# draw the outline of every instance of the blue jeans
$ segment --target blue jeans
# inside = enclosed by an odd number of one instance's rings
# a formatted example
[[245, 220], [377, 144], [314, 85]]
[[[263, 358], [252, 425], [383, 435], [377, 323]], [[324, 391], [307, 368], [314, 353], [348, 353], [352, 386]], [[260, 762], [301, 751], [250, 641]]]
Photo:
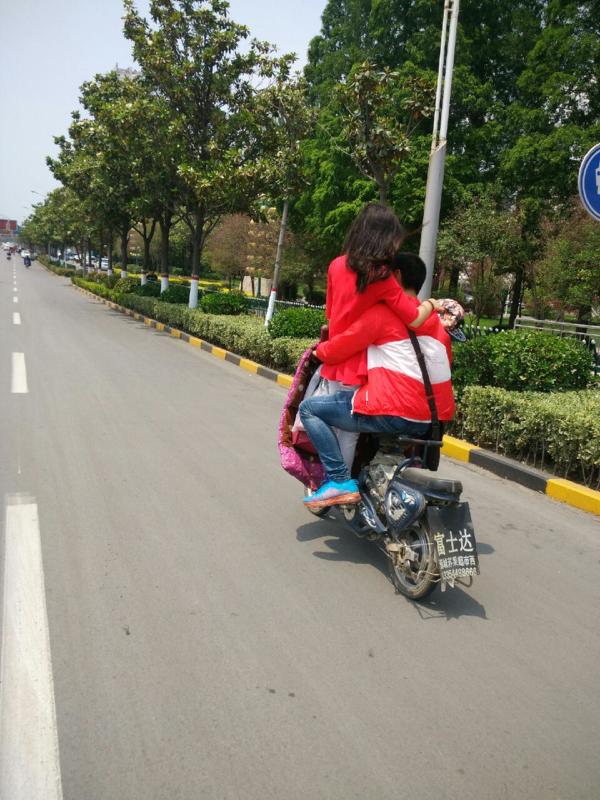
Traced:
[[367, 433], [387, 433], [415, 437], [423, 436], [430, 429], [430, 422], [413, 422], [397, 416], [381, 415], [368, 415], [352, 413], [353, 392], [341, 391], [333, 395], [311, 397], [300, 404], [299, 411], [301, 420], [310, 439], [317, 450], [329, 481], [344, 482], [350, 480], [351, 475], [343, 460], [337, 438], [333, 430], [334, 426], [340, 430]]

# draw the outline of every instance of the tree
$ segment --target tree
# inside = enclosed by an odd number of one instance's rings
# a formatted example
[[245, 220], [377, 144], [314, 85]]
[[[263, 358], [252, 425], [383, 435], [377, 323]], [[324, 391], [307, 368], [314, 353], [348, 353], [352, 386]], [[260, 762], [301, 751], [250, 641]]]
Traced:
[[[329, 259], [339, 247], [349, 223], [363, 202], [374, 199], [370, 181], [365, 179], [356, 165], [339, 151], [339, 120], [335, 110], [336, 85], [347, 82], [354, 68], [366, 60], [379, 70], [399, 71], [411, 65], [415, 76], [425, 77], [437, 72], [443, 3], [406, 0], [329, 0], [323, 13], [321, 34], [311, 42], [306, 70], [310, 93], [319, 109], [319, 125], [307, 149], [311, 181], [293, 210], [292, 225], [321, 243], [323, 260]], [[474, 4], [462, 4], [459, 23], [442, 212], [446, 216], [496, 181], [501, 155], [515, 141], [505, 122], [505, 112], [515, 100], [518, 79], [526, 66], [528, 54], [534, 46], [543, 24], [541, 9], [548, 0], [481, 0]], [[407, 226], [415, 228], [421, 223], [431, 135], [427, 119], [411, 140], [411, 148], [391, 182], [388, 195], [390, 202]]]
[[276, 245], [272, 284], [267, 311], [265, 317], [265, 326], [269, 325], [274, 313], [279, 285], [279, 278], [286, 235], [290, 202], [306, 183], [302, 143], [310, 135], [315, 119], [315, 114], [308, 101], [305, 82], [299, 77], [288, 81], [285, 77], [259, 94], [258, 100], [259, 110], [259, 117], [266, 121], [263, 137], [265, 147], [270, 156], [265, 165], [269, 170], [268, 183], [272, 196], [283, 201], [279, 230]]
[[48, 158], [47, 162], [56, 178], [75, 192], [85, 204], [90, 216], [97, 220], [98, 224], [109, 232], [109, 273], [112, 272], [112, 245], [115, 231], [119, 233], [121, 244], [121, 267], [127, 275], [127, 247], [138, 190], [131, 166], [136, 156], [134, 151], [137, 132], [129, 110], [138, 91], [135, 79], [122, 79], [114, 72], [82, 84], [80, 101], [88, 116], [82, 118], [79, 112], [72, 112], [73, 121], [69, 129], [69, 137], [54, 137], [60, 149], [57, 159]]
[[505, 125], [511, 140], [501, 159], [500, 177], [507, 190], [536, 200], [547, 208], [561, 206], [566, 209], [576, 191], [578, 165], [581, 158], [600, 136], [600, 88], [597, 77], [600, 72], [600, 17], [597, 0], [570, 3], [566, 0], [550, 0], [544, 4], [542, 30], [529, 52], [526, 65], [516, 83], [516, 102], [506, 110]]
[[208, 237], [206, 245], [207, 260], [213, 270], [221, 274], [228, 280], [230, 289], [234, 278], [242, 281], [248, 265], [248, 250], [249, 238], [248, 233], [250, 222], [250, 218], [242, 214], [224, 216]]
[[59, 187], [48, 194], [43, 202], [34, 206], [34, 211], [23, 224], [20, 235], [22, 240], [45, 248], [48, 253], [52, 245], [56, 244], [61, 248], [63, 257], [66, 266], [66, 248], [73, 245], [82, 253], [81, 241], [88, 234], [86, 214], [81, 202], [73, 191], [65, 187]]
[[433, 74], [418, 74], [413, 65], [405, 64], [402, 70], [378, 69], [373, 63], [364, 62], [352, 70], [347, 80], [338, 85], [336, 94], [342, 111], [340, 117], [342, 140], [347, 143], [349, 156], [363, 176], [376, 182], [380, 202], [387, 202], [391, 184], [411, 149], [411, 139], [421, 121], [433, 113], [435, 91]]
[[600, 225], [575, 203], [572, 207], [569, 214], [557, 234], [549, 240], [542, 256], [533, 266], [532, 283], [532, 292], [541, 313], [551, 300], [557, 305], [560, 317], [564, 318], [565, 312], [570, 308], [575, 310], [578, 322], [591, 322], [592, 309], [600, 303]]
[[192, 234], [192, 288], [190, 306], [197, 303], [197, 284], [202, 253], [207, 237], [223, 215], [249, 209], [265, 188], [262, 167], [265, 154], [260, 135], [261, 127], [256, 118], [257, 81], [288, 74], [291, 58], [273, 59], [270, 45], [252, 39], [243, 51], [240, 46], [249, 37], [248, 29], [228, 18], [228, 3], [223, 0], [152, 0], [150, 6], [151, 24], [138, 13], [131, 0], [125, 0], [125, 34], [133, 43], [135, 57], [154, 92], [163, 99], [173, 117], [178, 119], [182, 150], [179, 172], [187, 191], [184, 204], [186, 221]]
[[516, 216], [510, 211], [498, 210], [492, 196], [488, 193], [477, 198], [470, 204], [456, 211], [441, 229], [438, 247], [440, 257], [454, 268], [467, 273], [473, 300], [473, 310], [477, 324], [481, 316], [498, 311], [501, 286], [501, 273], [508, 270], [515, 250], [519, 246], [520, 232]]

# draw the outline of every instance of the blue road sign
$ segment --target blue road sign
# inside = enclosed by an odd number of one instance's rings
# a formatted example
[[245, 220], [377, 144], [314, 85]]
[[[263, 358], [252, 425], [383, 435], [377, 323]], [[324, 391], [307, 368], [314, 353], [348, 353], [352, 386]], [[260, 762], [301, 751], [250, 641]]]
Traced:
[[581, 200], [588, 213], [596, 219], [600, 221], [600, 143], [590, 149], [582, 161], [579, 172], [579, 179], [578, 183]]

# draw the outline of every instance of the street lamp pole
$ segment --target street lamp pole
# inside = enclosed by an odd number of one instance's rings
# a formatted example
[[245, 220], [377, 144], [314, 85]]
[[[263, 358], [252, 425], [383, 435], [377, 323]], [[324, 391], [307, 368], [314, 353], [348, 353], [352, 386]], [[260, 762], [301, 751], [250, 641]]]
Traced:
[[420, 248], [419, 254], [427, 268], [426, 279], [419, 296], [423, 299], [431, 296], [444, 174], [450, 101], [460, 0], [445, 0], [441, 40], [432, 143], [430, 155]]

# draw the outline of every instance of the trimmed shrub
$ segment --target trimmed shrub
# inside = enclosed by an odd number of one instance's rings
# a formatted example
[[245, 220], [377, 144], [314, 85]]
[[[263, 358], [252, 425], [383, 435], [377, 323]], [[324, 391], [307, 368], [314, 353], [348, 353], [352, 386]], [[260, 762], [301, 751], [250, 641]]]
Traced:
[[[161, 302], [176, 304], [188, 304], [189, 300], [190, 290], [189, 286], [173, 284], [170, 284], [168, 288], [160, 296]], [[202, 295], [199, 291], [199, 297]]]
[[248, 300], [243, 294], [231, 292], [227, 294], [219, 292], [205, 294], [201, 299], [200, 304], [203, 311], [209, 314], [222, 315], [237, 315], [245, 313], [248, 307]]
[[117, 293], [124, 294], [134, 292], [140, 287], [140, 281], [139, 277], [127, 277], [125, 278], [119, 278], [113, 285], [108, 287], [113, 289]]
[[509, 390], [545, 392], [573, 390], [586, 388], [590, 382], [593, 356], [581, 342], [573, 338], [562, 338], [542, 332], [517, 330], [504, 332], [484, 337], [478, 337], [454, 348], [453, 377], [455, 387], [459, 391], [469, 384], [490, 385]]
[[120, 303], [128, 308], [143, 314], [146, 316], [154, 316], [155, 308], [155, 300], [151, 297], [141, 296], [137, 293], [121, 295], [120, 299]]
[[105, 272], [89, 272], [84, 276], [88, 281], [92, 281], [98, 283], [111, 289], [118, 283], [120, 279], [118, 275], [114, 273], [110, 276]]
[[282, 337], [299, 338], [312, 338], [318, 340], [322, 325], [326, 324], [326, 318], [324, 312], [318, 309], [300, 308], [289, 308], [277, 312], [269, 324], [269, 334], [274, 339]]
[[319, 337], [303, 338], [281, 337], [276, 339], [271, 339], [271, 345], [272, 363], [276, 369], [289, 373], [293, 373], [302, 355], [307, 348], [313, 346]]
[[490, 387], [470, 386], [465, 389], [460, 400], [455, 428], [467, 439], [481, 445], [528, 462], [543, 469], [548, 467], [557, 474], [583, 481], [586, 485], [600, 488], [600, 392], [595, 390], [547, 393], [519, 392]]
[[74, 284], [106, 299], [114, 300], [113, 292], [107, 287], [102, 284], [96, 282], [73, 276], [72, 281]]
[[452, 379], [455, 390], [459, 392], [467, 385], [489, 385], [493, 379], [493, 367], [491, 362], [489, 342], [490, 336], [478, 336], [462, 344], [453, 344]]
[[494, 366], [494, 385], [510, 390], [548, 392], [559, 390], [584, 389], [589, 385], [592, 366], [592, 355], [581, 342], [573, 338], [562, 338], [549, 334], [533, 331], [507, 331], [488, 337], [492, 362]]
[[160, 284], [155, 281], [150, 281], [143, 285], [139, 284], [135, 289], [133, 293], [142, 297], [160, 297]]

